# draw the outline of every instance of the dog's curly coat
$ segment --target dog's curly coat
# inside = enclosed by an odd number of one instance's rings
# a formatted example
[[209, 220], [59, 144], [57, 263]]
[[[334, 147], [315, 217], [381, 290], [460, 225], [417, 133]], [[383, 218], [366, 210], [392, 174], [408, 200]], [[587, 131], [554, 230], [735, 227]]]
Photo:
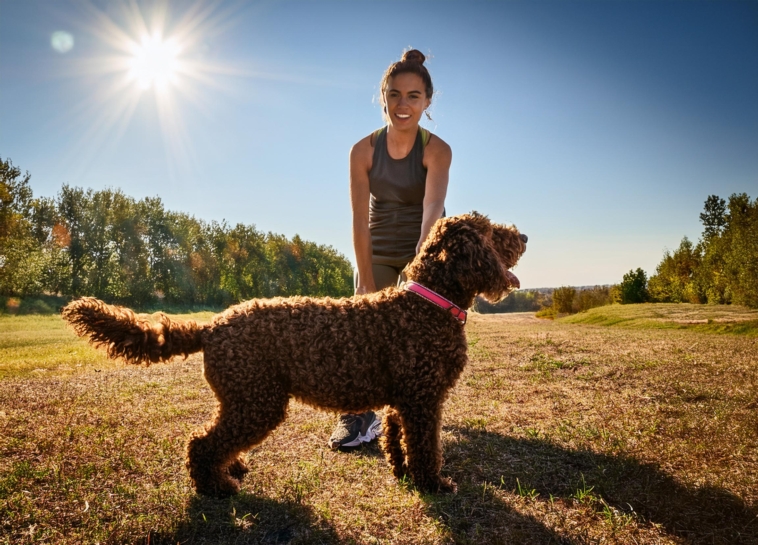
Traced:
[[[166, 361], [176, 355], [204, 351], [204, 375], [219, 403], [214, 421], [190, 437], [186, 465], [197, 492], [220, 497], [237, 493], [247, 468], [241, 455], [266, 437], [285, 417], [290, 396], [322, 409], [355, 413], [388, 406], [384, 417], [382, 447], [397, 479], [408, 474], [417, 488], [426, 491], [453, 491], [455, 483], [440, 475], [442, 460], [440, 435], [442, 404], [467, 363], [467, 344], [463, 324], [446, 311], [415, 294], [392, 287], [376, 293], [343, 299], [297, 297], [247, 301], [216, 315], [209, 325], [173, 322], [163, 314], [157, 324], [137, 316], [129, 309], [108, 305], [91, 297], [74, 301], [64, 308], [63, 317], [96, 346], [107, 346], [108, 355], [134, 364]], [[484, 216], [474, 213], [438, 220], [418, 255], [406, 269], [406, 277], [431, 289], [463, 308], [470, 307], [478, 293], [495, 302], [519, 285], [510, 271], [526, 249], [526, 237], [515, 228], [492, 223]]]

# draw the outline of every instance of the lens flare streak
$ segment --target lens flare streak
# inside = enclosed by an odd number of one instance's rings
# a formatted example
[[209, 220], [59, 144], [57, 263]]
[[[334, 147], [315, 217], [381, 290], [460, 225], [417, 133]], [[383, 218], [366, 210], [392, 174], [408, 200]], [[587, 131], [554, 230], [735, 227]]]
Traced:
[[61, 116], [60, 123], [74, 124], [77, 119], [93, 119], [87, 129], [76, 138], [77, 151], [70, 159], [80, 164], [76, 171], [83, 172], [93, 160], [105, 150], [115, 150], [135, 115], [151, 115], [146, 99], [154, 101], [153, 110], [165, 149], [167, 166], [171, 177], [193, 171], [192, 149], [183, 120], [182, 109], [189, 105], [208, 114], [211, 101], [203, 91], [211, 88], [225, 90], [220, 77], [239, 75], [239, 70], [221, 63], [204, 60], [203, 49], [208, 41], [221, 34], [232, 24], [237, 7], [219, 11], [219, 2], [196, 1], [192, 4], [182, 4], [183, 11], [175, 18], [170, 17], [167, 2], [156, 2], [148, 9], [141, 7], [137, 2], [126, 0], [109, 4], [103, 9], [90, 2], [82, 2], [83, 17], [76, 22], [82, 33], [92, 36], [102, 49], [102, 54], [76, 59], [75, 75], [90, 79], [86, 84], [88, 91], [79, 103]]

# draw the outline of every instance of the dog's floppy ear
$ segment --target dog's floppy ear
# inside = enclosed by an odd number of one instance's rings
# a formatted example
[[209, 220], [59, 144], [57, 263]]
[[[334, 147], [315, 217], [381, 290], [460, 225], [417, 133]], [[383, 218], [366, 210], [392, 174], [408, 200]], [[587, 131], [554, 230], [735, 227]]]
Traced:
[[481, 294], [489, 301], [500, 301], [511, 289], [508, 277], [506, 265], [493, 245], [493, 225], [487, 217], [474, 212], [468, 215], [462, 216], [462, 220], [451, 224], [449, 228], [452, 232], [446, 234], [444, 238], [447, 243], [445, 250], [449, 253], [455, 255], [456, 268], [466, 291], [475, 295]]
[[509, 226], [494, 224], [492, 230], [492, 241], [496, 251], [504, 262], [504, 266], [509, 269], [515, 266], [526, 249], [526, 244], [528, 239], [526, 235], [521, 234], [515, 226]]
[[480, 269], [480, 287], [476, 290], [480, 294], [490, 303], [497, 303], [507, 296], [514, 287], [511, 282], [511, 278], [516, 278], [509, 273], [506, 264], [501, 260], [500, 256], [491, 243], [491, 241], [485, 241], [490, 243], [485, 246], [485, 256], [482, 260], [482, 265]]
[[486, 216], [474, 213], [440, 219], [434, 226], [416, 258], [406, 268], [407, 278], [434, 286], [444, 286], [446, 296], [463, 304], [471, 304], [475, 295], [482, 293], [488, 300], [496, 302], [502, 299], [509, 291], [518, 286], [518, 280], [507, 270], [512, 265], [503, 260], [503, 254], [493, 240], [494, 230], [498, 225], [492, 223]]

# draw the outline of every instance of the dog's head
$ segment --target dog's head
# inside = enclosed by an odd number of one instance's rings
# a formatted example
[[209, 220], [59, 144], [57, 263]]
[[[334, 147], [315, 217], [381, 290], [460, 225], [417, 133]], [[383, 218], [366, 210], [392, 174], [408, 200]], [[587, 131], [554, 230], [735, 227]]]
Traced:
[[490, 302], [500, 301], [511, 291], [519, 287], [519, 279], [509, 270], [516, 265], [526, 248], [527, 237], [519, 232], [515, 226], [506, 226], [491, 222], [486, 216], [473, 212], [469, 214], [440, 219], [433, 227], [419, 253], [405, 271], [408, 279], [417, 281], [435, 290], [441, 289], [452, 300], [458, 304], [471, 305], [475, 296], [480, 293]]

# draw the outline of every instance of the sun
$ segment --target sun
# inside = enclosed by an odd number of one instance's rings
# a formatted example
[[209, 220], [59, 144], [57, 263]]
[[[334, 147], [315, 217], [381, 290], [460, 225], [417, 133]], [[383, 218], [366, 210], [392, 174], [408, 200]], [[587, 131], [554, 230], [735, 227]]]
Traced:
[[[87, 122], [87, 128], [79, 134], [74, 144], [78, 152], [71, 155], [81, 173], [106, 149], [114, 151], [133, 120], [138, 116], [155, 128], [162, 138], [169, 177], [175, 181], [179, 175], [189, 176], [196, 170], [191, 167], [196, 156], [185, 122], [191, 109], [209, 115], [217, 103], [217, 93], [235, 91], [231, 78], [251, 77], [251, 73], [242, 67], [207, 54], [217, 39], [235, 24], [244, 3], [232, 2], [233, 6], [221, 7], [221, 1], [193, 0], [174, 2], [163, 0], [144, 2], [133, 0], [111, 0], [107, 2], [77, 1], [82, 21], [82, 32], [94, 38], [86, 41], [96, 45], [89, 54], [70, 61], [74, 73], [82, 78], [82, 95], [79, 103], [69, 110]], [[172, 15], [169, 6], [176, 10]]]
[[169, 84], [176, 84], [180, 65], [178, 58], [180, 48], [171, 40], [163, 40], [159, 33], [152, 36], [143, 36], [140, 44], [134, 44], [132, 54], [130, 76], [136, 82], [140, 89], [146, 90], [152, 87], [159, 91], [167, 88]]

